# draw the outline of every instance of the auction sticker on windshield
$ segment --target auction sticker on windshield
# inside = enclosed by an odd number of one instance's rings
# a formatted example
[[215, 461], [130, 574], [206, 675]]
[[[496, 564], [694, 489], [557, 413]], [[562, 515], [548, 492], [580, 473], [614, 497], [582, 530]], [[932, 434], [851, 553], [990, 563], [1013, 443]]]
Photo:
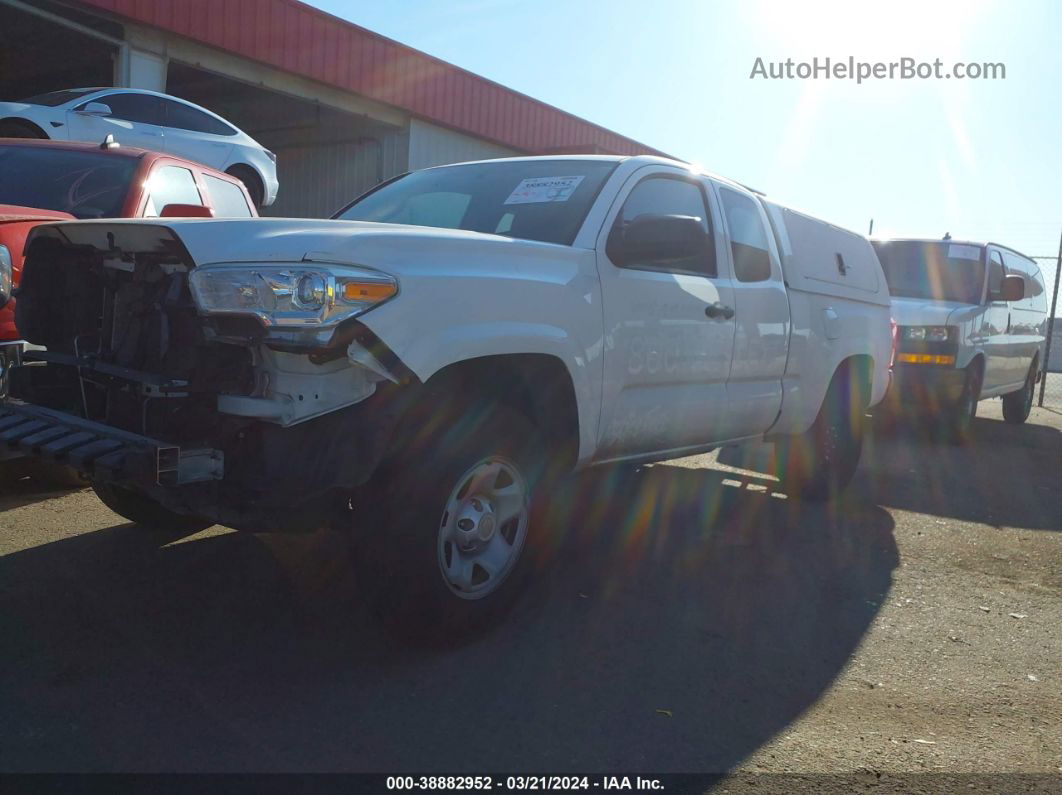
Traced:
[[504, 202], [504, 205], [528, 203], [561, 202], [568, 200], [583, 179], [583, 176], [563, 176], [559, 177], [529, 178], [522, 181]]
[[978, 261], [980, 260], [980, 248], [976, 246], [957, 244], [950, 244], [948, 252], [948, 259], [968, 259]]

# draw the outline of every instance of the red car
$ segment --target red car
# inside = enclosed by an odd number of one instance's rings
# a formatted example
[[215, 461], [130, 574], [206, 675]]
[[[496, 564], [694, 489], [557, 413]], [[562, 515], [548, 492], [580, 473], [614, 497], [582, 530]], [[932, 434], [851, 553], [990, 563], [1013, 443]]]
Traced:
[[0, 138], [0, 327], [0, 397], [6, 395], [10, 366], [17, 361], [22, 346], [14, 321], [14, 300], [9, 298], [21, 274], [23, 248], [30, 229], [40, 223], [61, 219], [180, 217], [257, 217], [257, 211], [240, 179], [193, 162], [152, 151], [120, 146], [109, 140], [100, 145], [57, 141]]

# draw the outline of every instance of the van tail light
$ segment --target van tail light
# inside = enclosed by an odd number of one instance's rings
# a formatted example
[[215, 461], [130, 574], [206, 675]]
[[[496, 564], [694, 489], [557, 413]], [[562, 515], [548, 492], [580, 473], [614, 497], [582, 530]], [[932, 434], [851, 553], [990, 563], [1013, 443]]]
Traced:
[[891, 340], [891, 348], [889, 364], [889, 368], [893, 369], [895, 363], [898, 345], [898, 325], [894, 318], [890, 318]]

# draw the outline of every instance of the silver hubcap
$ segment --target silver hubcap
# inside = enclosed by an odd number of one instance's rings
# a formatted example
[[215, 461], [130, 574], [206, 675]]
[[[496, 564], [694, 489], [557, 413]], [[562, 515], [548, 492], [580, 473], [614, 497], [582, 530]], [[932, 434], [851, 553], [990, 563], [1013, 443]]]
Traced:
[[438, 536], [438, 561], [444, 581], [454, 594], [464, 599], [479, 599], [493, 593], [511, 571], [521, 552], [526, 537], [529, 515], [529, 502], [526, 482], [514, 463], [501, 457], [490, 457], [477, 463], [463, 474], [450, 494], [440, 524]]

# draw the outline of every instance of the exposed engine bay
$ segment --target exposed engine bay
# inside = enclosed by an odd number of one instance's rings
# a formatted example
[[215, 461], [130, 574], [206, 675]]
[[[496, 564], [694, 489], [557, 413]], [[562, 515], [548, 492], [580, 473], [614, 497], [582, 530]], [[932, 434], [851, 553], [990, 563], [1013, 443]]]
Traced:
[[[265, 329], [252, 318], [205, 318], [198, 312], [187, 279], [195, 264], [177, 237], [165, 226], [82, 225], [42, 227], [31, 240], [15, 309], [17, 323], [26, 341], [43, 349], [29, 351], [12, 384], [13, 401], [81, 420], [75, 431], [118, 440], [97, 457], [104, 467], [69, 459], [92, 476], [140, 490], [175, 511], [199, 516], [242, 529], [307, 529], [371, 472], [382, 452], [391, 423], [386, 394], [394, 383], [347, 358], [346, 343], [365, 353], [357, 344], [340, 338], [338, 352], [277, 350], [269, 345]], [[23, 439], [56, 438], [55, 418], [33, 416], [41, 426]], [[154, 464], [124, 450], [157, 445]]]

